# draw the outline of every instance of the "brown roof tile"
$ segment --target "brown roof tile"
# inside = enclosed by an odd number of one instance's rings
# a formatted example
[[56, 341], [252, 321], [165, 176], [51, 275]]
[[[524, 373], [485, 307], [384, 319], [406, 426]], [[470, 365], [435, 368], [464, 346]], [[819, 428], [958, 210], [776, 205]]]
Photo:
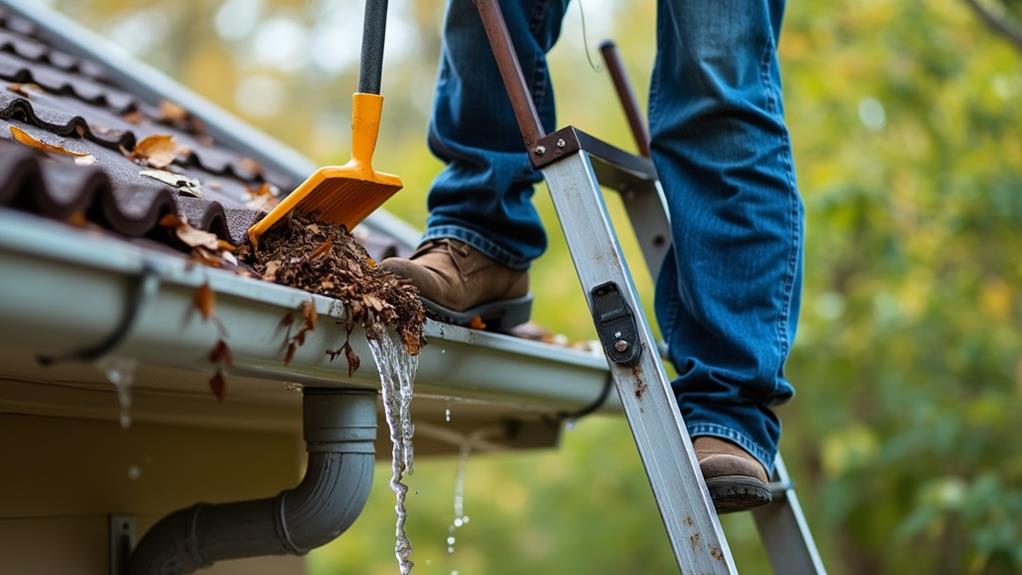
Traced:
[[[0, 206], [12, 207], [63, 220], [81, 212], [91, 221], [129, 238], [147, 237], [175, 245], [176, 237], [157, 224], [162, 216], [173, 212], [184, 216], [192, 226], [209, 231], [234, 244], [243, 242], [245, 232], [260, 214], [245, 204], [264, 183], [286, 192], [297, 183], [270, 171], [213, 141], [203, 133], [201, 124], [187, 117], [162, 112], [158, 103], [146, 102], [108, 82], [100, 65], [52, 49], [30, 23], [0, 11]], [[188, 150], [165, 169], [200, 183], [201, 196], [141, 174], [149, 168], [133, 161], [128, 155], [145, 136], [167, 134]], [[96, 160], [92, 166], [77, 166], [71, 157], [37, 151], [12, 140], [12, 126], [43, 142], [93, 156]], [[373, 236], [366, 239], [367, 248], [377, 260], [396, 252], [396, 243], [386, 238]]]

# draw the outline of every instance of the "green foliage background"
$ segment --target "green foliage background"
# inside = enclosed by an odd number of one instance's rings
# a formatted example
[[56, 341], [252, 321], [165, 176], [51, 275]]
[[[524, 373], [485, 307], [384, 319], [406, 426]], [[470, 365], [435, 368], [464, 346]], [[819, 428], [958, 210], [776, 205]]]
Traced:
[[[1022, 451], [1017, 447], [1022, 414], [1022, 138], [1022, 79], [1020, 55], [982, 26], [962, 0], [803, 0], [790, 3], [781, 46], [786, 106], [807, 215], [806, 286], [800, 333], [788, 367], [799, 396], [781, 410], [785, 431], [782, 444], [830, 573], [1022, 573]], [[620, 419], [595, 418], [566, 433], [559, 451], [474, 458], [468, 463], [466, 505], [471, 524], [459, 531], [455, 555], [447, 556], [444, 539], [452, 519], [453, 460], [421, 461], [411, 482], [409, 526], [418, 573], [668, 573], [674, 567], [626, 426]], [[207, 96], [321, 162], [340, 161], [346, 154], [348, 96], [353, 89], [361, 3], [353, 1], [235, 0], [229, 13], [220, 0], [168, 1], [61, 0], [54, 4]], [[401, 173], [408, 187], [387, 207], [420, 227], [425, 220], [424, 193], [438, 166], [425, 149], [425, 130], [439, 43], [440, 0], [392, 1], [391, 46], [398, 46], [383, 75], [387, 106], [377, 165]], [[624, 144], [629, 139], [608, 80], [588, 66], [576, 10], [552, 56], [561, 120]], [[381, 467], [368, 509], [350, 532], [310, 557], [310, 573], [394, 573], [392, 497]], [[536, 319], [573, 339], [592, 339], [591, 329], [547, 197], [536, 195], [551, 236], [551, 250], [535, 265]], [[593, 45], [606, 33], [618, 40], [640, 93], [644, 93], [653, 53], [653, 2], [584, 0]], [[744, 573], [770, 572], [749, 517], [739, 516], [724, 521]], [[346, 66], [305, 60], [308, 53], [329, 59], [333, 51], [350, 60]], [[273, 50], [297, 50], [300, 59], [274, 59]], [[649, 304], [650, 281], [640, 283]]]

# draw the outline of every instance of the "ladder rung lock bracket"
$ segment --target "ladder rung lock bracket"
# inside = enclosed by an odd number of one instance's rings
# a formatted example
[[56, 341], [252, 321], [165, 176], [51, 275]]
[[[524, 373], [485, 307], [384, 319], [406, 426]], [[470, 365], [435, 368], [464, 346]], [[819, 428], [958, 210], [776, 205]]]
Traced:
[[638, 339], [638, 330], [633, 312], [624, 298], [618, 285], [612, 281], [597, 286], [591, 290], [591, 306], [599, 336], [607, 357], [619, 365], [632, 366], [637, 363], [641, 355], [642, 347]]

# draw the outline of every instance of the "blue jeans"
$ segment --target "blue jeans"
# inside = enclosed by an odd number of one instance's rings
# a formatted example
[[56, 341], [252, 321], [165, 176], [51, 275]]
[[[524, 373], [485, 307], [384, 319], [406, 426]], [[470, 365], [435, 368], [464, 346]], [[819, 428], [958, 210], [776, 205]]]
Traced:
[[[770, 408], [794, 395], [782, 369], [796, 332], [802, 277], [803, 208], [796, 186], [789, 137], [784, 121], [776, 49], [785, 0], [659, 0], [656, 55], [649, 100], [653, 158], [663, 184], [671, 217], [674, 247], [656, 281], [656, 313], [678, 375], [673, 387], [691, 436], [717, 436], [735, 441], [771, 470], [781, 424]], [[546, 236], [531, 199], [541, 175], [531, 166], [487, 40], [471, 0], [450, 0], [445, 22], [443, 50], [429, 135], [430, 149], [448, 165], [435, 180], [428, 199], [430, 214], [425, 238], [456, 237], [511, 268], [524, 269], [546, 249]], [[554, 98], [544, 55], [557, 40], [567, 0], [507, 0], [500, 4], [544, 129], [555, 130]]]

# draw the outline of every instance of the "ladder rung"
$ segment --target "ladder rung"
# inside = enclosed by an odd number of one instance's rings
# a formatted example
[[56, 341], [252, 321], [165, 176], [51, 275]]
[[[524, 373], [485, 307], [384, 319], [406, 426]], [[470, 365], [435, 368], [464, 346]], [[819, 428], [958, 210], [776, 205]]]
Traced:
[[534, 167], [542, 168], [570, 156], [580, 150], [585, 151], [593, 161], [593, 168], [601, 185], [614, 189], [620, 192], [633, 191], [645, 188], [652, 190], [658, 175], [651, 160], [629, 153], [584, 132], [572, 126], [568, 126], [542, 138], [532, 152], [531, 156]]
[[773, 498], [778, 499], [786, 496], [787, 492], [794, 489], [794, 483], [790, 481], [773, 481], [768, 484], [768, 488]]

